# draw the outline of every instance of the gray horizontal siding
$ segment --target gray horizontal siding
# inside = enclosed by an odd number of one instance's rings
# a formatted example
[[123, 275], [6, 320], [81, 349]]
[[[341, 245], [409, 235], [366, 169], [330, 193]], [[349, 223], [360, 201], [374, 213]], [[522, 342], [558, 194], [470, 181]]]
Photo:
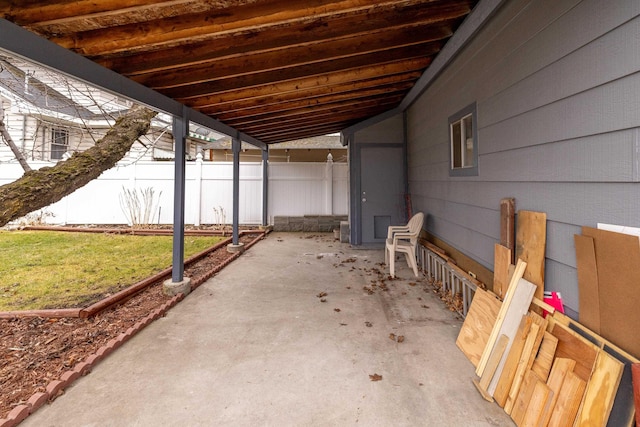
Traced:
[[[489, 268], [493, 268], [493, 244], [499, 240], [499, 203], [502, 198], [515, 197], [517, 209], [547, 212], [546, 288], [561, 292], [570, 311], [578, 312], [578, 294], [573, 235], [580, 233], [582, 225], [594, 226], [602, 222], [640, 227], [640, 55], [640, 1], [620, 0], [613, 3], [603, 0], [513, 0], [508, 1], [408, 111], [408, 177], [414, 210], [422, 210], [428, 215], [427, 230]], [[474, 177], [450, 177], [447, 117], [475, 101], [478, 109], [479, 175]]]
[[[620, 55], [620, 49], [640, 36], [640, 18], [636, 17], [612, 31], [604, 33], [601, 37], [554, 62], [483, 101], [482, 122], [484, 126], [490, 125], [524, 113], [540, 107], [625, 77], [635, 73], [640, 69], [640, 55]], [[527, 60], [523, 57], [521, 61], [514, 61], [521, 67], [525, 66]]]
[[[638, 158], [636, 151], [640, 140], [637, 128], [603, 134], [593, 135], [562, 141], [479, 155], [479, 168], [482, 174], [477, 178], [484, 181], [511, 181], [515, 179], [522, 181], [561, 182], [624, 182], [637, 181], [637, 164]], [[447, 168], [449, 164], [445, 163], [442, 167]]]
[[493, 251], [495, 239], [482, 234], [478, 233], [472, 228], [463, 227], [450, 221], [446, 218], [435, 216], [430, 213], [427, 216], [426, 226], [427, 230], [435, 234], [444, 241], [457, 249], [463, 251], [466, 255], [471, 257], [487, 268], [493, 270]]
[[466, 182], [462, 180], [450, 181], [422, 182], [410, 180], [411, 195], [419, 194], [427, 198], [447, 200], [454, 203], [465, 204], [486, 209], [498, 209], [501, 198], [516, 197], [516, 209], [547, 212], [548, 220], [569, 224], [594, 226], [600, 222], [640, 227], [640, 186], [636, 183], [553, 183], [531, 182]]
[[[512, 181], [516, 180], [526, 182], [534, 181], [545, 182], [625, 182], [638, 181], [638, 166], [639, 157], [637, 153], [640, 146], [640, 132], [637, 128], [562, 141], [479, 155], [479, 176], [464, 178], [468, 181]], [[449, 164], [448, 155], [449, 144], [440, 144], [420, 150], [412, 150], [409, 154], [409, 176], [420, 175], [420, 180], [429, 181], [448, 179]]]
[[640, 72], [629, 76], [572, 96], [489, 126], [484, 126], [482, 121], [481, 104], [479, 106], [479, 154], [549, 143], [632, 128], [640, 126], [640, 103], [637, 102], [640, 91]]

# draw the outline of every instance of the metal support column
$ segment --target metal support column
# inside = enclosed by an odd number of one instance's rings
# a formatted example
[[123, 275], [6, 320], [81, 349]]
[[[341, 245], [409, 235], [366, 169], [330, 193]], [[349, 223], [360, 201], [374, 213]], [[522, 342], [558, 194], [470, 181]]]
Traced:
[[268, 148], [262, 150], [262, 160], [263, 174], [262, 178], [263, 190], [263, 201], [262, 224], [264, 227], [268, 226], [268, 164]]
[[187, 295], [191, 289], [190, 279], [184, 277], [184, 242], [185, 185], [186, 153], [186, 144], [189, 125], [188, 109], [184, 106], [182, 116], [174, 116], [173, 123], [173, 132], [175, 149], [174, 170], [174, 200], [173, 239], [172, 272], [172, 278], [163, 282], [163, 292], [168, 295], [175, 295], [180, 294]]
[[239, 186], [240, 170], [239, 172], [240, 162], [241, 141], [237, 136], [232, 139], [233, 159], [233, 225], [232, 223], [233, 230], [232, 243], [235, 247], [239, 245]]
[[183, 281], [184, 267], [184, 223], [185, 201], [185, 172], [186, 164], [185, 157], [186, 140], [188, 129], [188, 120], [187, 111], [185, 107], [182, 117], [174, 117], [173, 124], [173, 129], [175, 149], [174, 193], [173, 247], [172, 281], [176, 283]]

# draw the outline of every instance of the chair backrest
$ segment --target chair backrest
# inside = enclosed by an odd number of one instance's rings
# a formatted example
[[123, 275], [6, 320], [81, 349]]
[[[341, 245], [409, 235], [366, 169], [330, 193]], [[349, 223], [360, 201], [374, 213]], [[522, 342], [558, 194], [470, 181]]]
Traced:
[[419, 212], [412, 216], [407, 225], [409, 229], [409, 232], [411, 235], [410, 239], [412, 244], [415, 245], [418, 237], [422, 228], [423, 223], [424, 219], [424, 213]]

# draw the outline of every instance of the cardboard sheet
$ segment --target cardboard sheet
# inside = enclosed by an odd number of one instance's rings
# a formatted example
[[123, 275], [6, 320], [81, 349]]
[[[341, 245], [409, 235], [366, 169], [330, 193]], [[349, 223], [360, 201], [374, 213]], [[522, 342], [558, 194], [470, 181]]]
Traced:
[[637, 325], [640, 325], [640, 308], [638, 304], [640, 300], [640, 238], [634, 236], [587, 227], [583, 227], [582, 235], [594, 238], [594, 242], [597, 270], [600, 317], [600, 335], [617, 345], [635, 357], [640, 357], [640, 339], [638, 338]]

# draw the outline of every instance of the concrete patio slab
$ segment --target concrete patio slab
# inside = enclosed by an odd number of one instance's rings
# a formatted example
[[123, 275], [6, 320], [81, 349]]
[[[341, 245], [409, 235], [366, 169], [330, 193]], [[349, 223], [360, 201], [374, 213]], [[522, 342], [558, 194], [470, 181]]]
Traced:
[[[463, 320], [445, 308], [424, 278], [417, 280], [405, 262], [397, 262], [398, 280], [380, 282], [378, 272], [384, 258], [383, 249], [355, 249], [334, 239], [332, 233], [273, 233], [186, 297], [164, 317], [149, 325], [68, 389], [66, 393], [25, 420], [23, 426], [449, 426], [512, 426], [510, 418], [495, 404], [484, 401], [472, 383], [475, 369], [454, 344]], [[372, 382], [371, 375], [383, 377]]]

